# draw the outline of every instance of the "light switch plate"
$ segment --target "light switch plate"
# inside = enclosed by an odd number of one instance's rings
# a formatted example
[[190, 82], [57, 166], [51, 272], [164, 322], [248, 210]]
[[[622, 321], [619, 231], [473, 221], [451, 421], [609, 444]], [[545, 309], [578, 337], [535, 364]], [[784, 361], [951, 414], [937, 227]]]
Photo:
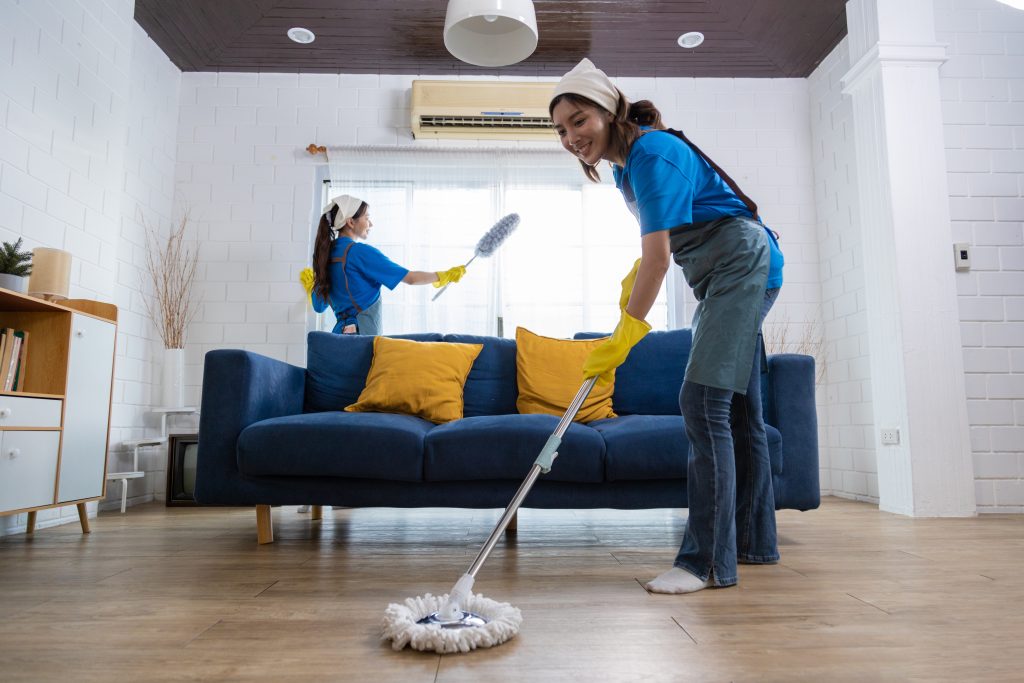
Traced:
[[953, 245], [954, 249], [954, 257], [955, 267], [957, 271], [966, 271], [970, 270], [970, 260], [969, 243], [956, 243]]

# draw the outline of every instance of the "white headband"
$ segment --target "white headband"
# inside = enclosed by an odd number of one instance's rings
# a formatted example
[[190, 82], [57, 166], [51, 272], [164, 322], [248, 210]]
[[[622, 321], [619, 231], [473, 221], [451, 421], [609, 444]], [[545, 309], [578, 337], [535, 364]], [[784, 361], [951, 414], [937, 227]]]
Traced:
[[555, 87], [552, 99], [562, 94], [575, 94], [588, 98], [612, 114], [616, 112], [620, 98], [622, 94], [611, 82], [605, 73], [596, 67], [588, 58], [583, 58], [574, 68], [564, 75]]
[[349, 218], [353, 217], [363, 203], [363, 200], [357, 198], [349, 195], [341, 195], [331, 200], [322, 210], [322, 215], [327, 215], [335, 206], [339, 209], [334, 220], [333, 227], [337, 230], [341, 230]]

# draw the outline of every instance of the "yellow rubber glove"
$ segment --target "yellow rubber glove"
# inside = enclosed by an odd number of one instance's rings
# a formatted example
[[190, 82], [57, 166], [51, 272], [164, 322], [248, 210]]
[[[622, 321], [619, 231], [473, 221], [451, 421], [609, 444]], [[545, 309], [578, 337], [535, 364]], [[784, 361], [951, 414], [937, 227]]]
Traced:
[[636, 279], [641, 259], [637, 259], [630, 271], [621, 282], [622, 287], [619, 304], [620, 311], [625, 311], [629, 301]]
[[302, 285], [308, 297], [311, 295], [315, 280], [314, 271], [308, 267], [301, 270], [299, 276], [299, 280]]
[[435, 288], [439, 288], [451, 283], [457, 283], [466, 274], [466, 266], [460, 265], [444, 271], [435, 272], [439, 279], [436, 282], [432, 283]]
[[609, 384], [614, 378], [614, 370], [625, 361], [632, 347], [636, 344], [651, 330], [651, 326], [645, 321], [634, 318], [623, 309], [619, 322], [613, 333], [607, 340], [592, 351], [584, 362], [583, 371], [584, 378], [589, 378], [595, 375], [599, 375], [598, 384], [603, 386]]

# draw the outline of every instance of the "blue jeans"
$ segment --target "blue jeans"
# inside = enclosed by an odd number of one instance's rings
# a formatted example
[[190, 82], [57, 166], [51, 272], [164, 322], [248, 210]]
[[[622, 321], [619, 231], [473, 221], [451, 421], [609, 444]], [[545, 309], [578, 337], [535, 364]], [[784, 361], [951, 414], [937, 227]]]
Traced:
[[[706, 581], [710, 576], [716, 586], [728, 586], [737, 583], [737, 559], [750, 563], [770, 563], [778, 560], [774, 498], [766, 433], [762, 415], [760, 362], [762, 351], [760, 342], [756, 349], [746, 394], [684, 381], [680, 394], [680, 404], [690, 445], [687, 473], [689, 514], [683, 541], [673, 564]], [[778, 296], [779, 288], [765, 292], [760, 321], [764, 319]]]

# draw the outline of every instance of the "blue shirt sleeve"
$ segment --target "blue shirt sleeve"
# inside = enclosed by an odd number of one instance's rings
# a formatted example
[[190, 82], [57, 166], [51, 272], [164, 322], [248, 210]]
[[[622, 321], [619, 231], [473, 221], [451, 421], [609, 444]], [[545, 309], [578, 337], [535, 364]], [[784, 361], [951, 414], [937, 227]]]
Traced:
[[407, 274], [409, 270], [393, 262], [379, 250], [372, 246], [361, 242], [352, 249], [358, 252], [358, 268], [365, 277], [387, 287], [392, 290], [400, 283]]
[[694, 198], [694, 180], [674, 163], [660, 154], [639, 151], [630, 159], [628, 172], [630, 184], [636, 199], [640, 225], [642, 234], [665, 230], [693, 222], [692, 209]]
[[319, 297], [315, 290], [311, 294], [311, 302], [313, 309], [316, 313], [321, 313], [325, 311], [328, 307], [328, 303]]

